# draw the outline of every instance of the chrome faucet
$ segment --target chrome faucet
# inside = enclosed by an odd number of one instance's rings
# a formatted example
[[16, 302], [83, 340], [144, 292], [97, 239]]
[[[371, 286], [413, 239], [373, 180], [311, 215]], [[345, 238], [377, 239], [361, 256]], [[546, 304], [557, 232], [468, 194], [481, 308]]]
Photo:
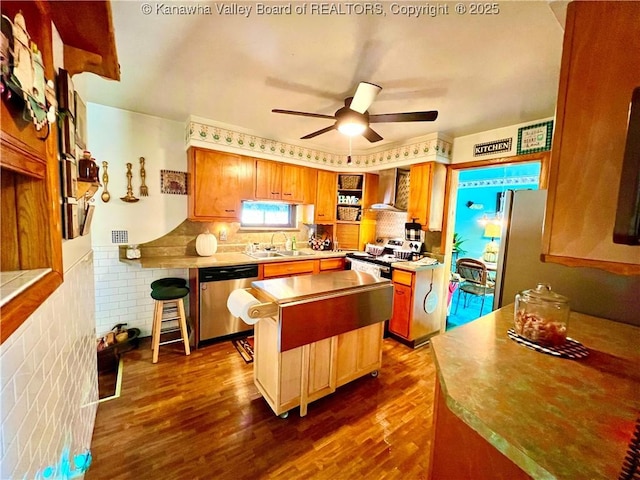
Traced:
[[276, 234], [276, 233], [280, 233], [284, 236], [285, 240], [285, 246], [288, 239], [288, 238], [284, 232], [274, 232], [272, 235], [271, 239], [270, 246], [269, 250], [274, 250], [275, 248], [273, 241]]

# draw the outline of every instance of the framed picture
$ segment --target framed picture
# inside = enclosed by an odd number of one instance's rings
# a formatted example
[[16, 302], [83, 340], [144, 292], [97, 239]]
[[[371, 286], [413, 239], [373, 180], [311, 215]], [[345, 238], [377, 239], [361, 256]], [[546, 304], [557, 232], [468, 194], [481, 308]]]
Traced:
[[187, 176], [186, 172], [173, 171], [169, 170], [161, 170], [161, 193], [170, 194], [176, 194], [187, 195]]
[[82, 149], [82, 150], [86, 149], [86, 105], [77, 92], [74, 93], [75, 107], [75, 139], [76, 145]]
[[75, 120], [75, 107], [74, 88], [71, 77], [65, 69], [59, 69], [57, 86], [58, 88], [58, 109], [71, 115]]
[[69, 115], [65, 115], [62, 119], [60, 125], [60, 151], [63, 157], [71, 158], [75, 158], [76, 149], [75, 136], [75, 127], [72, 119]]
[[526, 126], [519, 128], [518, 132], [517, 153], [518, 155], [551, 150], [551, 145], [553, 130], [553, 120], [545, 122]]
[[65, 227], [65, 239], [73, 239], [79, 236], [80, 232], [79, 223], [79, 218], [78, 203], [64, 203]]
[[90, 231], [93, 214], [95, 209], [95, 205], [89, 205], [87, 208], [82, 228], [81, 234], [82, 236], [87, 235]]
[[71, 197], [75, 198], [77, 195], [77, 166], [74, 160], [67, 158], [62, 158], [63, 165], [62, 169], [63, 179], [63, 184], [65, 188], [64, 195], [66, 197]]

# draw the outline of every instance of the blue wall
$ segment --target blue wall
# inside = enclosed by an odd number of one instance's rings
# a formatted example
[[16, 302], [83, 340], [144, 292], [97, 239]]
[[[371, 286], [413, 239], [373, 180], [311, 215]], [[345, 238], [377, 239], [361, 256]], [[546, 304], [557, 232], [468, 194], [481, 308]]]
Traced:
[[[530, 163], [507, 166], [491, 167], [463, 170], [459, 173], [459, 185], [457, 197], [455, 227], [454, 232], [466, 241], [460, 247], [467, 252], [460, 256], [476, 258], [481, 257], [486, 245], [492, 239], [484, 237], [484, 226], [479, 222], [485, 214], [492, 219], [497, 211], [497, 195], [509, 189], [513, 190], [524, 189], [538, 189], [538, 182], [540, 171], [539, 161]], [[481, 209], [468, 208], [467, 202], [472, 202], [477, 207], [482, 205]]]

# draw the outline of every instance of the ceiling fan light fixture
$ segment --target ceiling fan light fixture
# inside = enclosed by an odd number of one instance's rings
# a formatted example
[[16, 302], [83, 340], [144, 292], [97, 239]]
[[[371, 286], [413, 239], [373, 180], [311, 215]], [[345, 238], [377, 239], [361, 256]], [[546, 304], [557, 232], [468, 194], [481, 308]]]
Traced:
[[350, 120], [351, 121], [341, 122], [338, 126], [338, 131], [345, 135], [350, 136], [355, 136], [360, 135], [367, 129], [367, 125], [361, 122]]

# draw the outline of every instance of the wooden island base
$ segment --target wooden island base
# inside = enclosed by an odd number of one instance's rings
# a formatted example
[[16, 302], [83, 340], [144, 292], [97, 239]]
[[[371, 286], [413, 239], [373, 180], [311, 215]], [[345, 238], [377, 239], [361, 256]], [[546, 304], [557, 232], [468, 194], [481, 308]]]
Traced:
[[254, 383], [276, 415], [286, 418], [290, 409], [300, 406], [300, 416], [306, 416], [308, 404], [334, 392], [338, 387], [367, 374], [376, 375], [381, 366], [383, 331], [384, 322], [377, 323], [282, 352], [278, 351], [279, 342], [278, 321], [274, 318], [264, 318], [255, 324], [254, 371]]

